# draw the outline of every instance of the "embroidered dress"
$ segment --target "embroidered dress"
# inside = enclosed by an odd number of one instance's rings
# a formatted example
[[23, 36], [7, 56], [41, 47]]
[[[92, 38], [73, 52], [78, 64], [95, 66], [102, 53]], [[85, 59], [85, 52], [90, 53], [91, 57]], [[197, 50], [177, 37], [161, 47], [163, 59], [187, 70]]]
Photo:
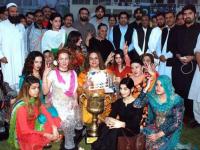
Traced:
[[76, 98], [77, 82], [77, 76], [75, 71], [71, 70], [66, 72], [62, 72], [57, 69], [55, 69], [50, 72], [48, 76], [48, 81], [52, 81], [51, 90], [51, 101], [53, 105], [56, 109], [58, 113], [58, 114], [62, 121], [61, 125], [63, 130], [64, 130], [65, 136], [65, 148], [70, 149], [75, 147], [73, 138], [75, 135], [74, 131], [76, 127], [78, 129], [82, 128], [82, 126], [78, 126], [81, 124], [80, 117], [80, 113]]
[[9, 137], [8, 141], [10, 145], [14, 146], [15, 148], [19, 148], [22, 150], [42, 150], [43, 146], [44, 146], [49, 143], [50, 143], [50, 140], [43, 136], [44, 133], [52, 133], [52, 126], [55, 125], [55, 124], [49, 113], [47, 112], [46, 108], [42, 105], [40, 106], [39, 111], [36, 106], [33, 106], [34, 116], [30, 118], [28, 118], [28, 108], [24, 101], [20, 100], [14, 105], [13, 110], [11, 115], [10, 126]]
[[181, 97], [174, 93], [174, 89], [172, 85], [172, 83], [169, 77], [165, 75], [161, 75], [163, 76], [158, 77], [158, 79], [161, 83], [163, 87], [167, 97], [167, 99], [165, 103], [159, 103], [159, 98], [157, 94], [156, 95], [155, 85], [152, 90], [148, 95], [148, 111], [147, 126], [143, 129], [143, 133], [148, 136], [149, 135], [163, 131], [165, 135], [157, 140], [155, 141], [149, 141], [147, 137], [146, 142], [146, 148], [148, 149], [155, 150], [173, 150], [179, 142], [181, 133], [183, 116], [184, 110], [183, 100]]

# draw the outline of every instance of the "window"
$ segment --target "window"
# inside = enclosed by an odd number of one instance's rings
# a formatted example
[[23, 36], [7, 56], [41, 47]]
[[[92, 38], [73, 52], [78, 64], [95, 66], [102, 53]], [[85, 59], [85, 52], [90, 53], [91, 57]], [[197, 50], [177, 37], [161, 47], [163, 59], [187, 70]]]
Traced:
[[93, 4], [96, 5], [101, 4], [106, 5], [110, 5], [111, 3], [111, 1], [109, 0], [93, 0]]
[[73, 0], [72, 3], [73, 4], [90, 4], [90, 0]]

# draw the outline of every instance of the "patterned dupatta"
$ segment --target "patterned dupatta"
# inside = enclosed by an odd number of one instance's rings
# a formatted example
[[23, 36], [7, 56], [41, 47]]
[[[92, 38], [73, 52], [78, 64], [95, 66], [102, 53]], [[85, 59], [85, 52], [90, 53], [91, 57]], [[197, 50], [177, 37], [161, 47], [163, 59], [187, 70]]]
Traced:
[[[75, 72], [72, 70], [70, 70], [70, 84], [69, 89], [64, 92], [65, 95], [70, 97], [74, 96], [75, 84]], [[63, 78], [58, 69], [55, 69], [56, 75], [59, 82], [60, 83], [66, 84], [66, 82]]]

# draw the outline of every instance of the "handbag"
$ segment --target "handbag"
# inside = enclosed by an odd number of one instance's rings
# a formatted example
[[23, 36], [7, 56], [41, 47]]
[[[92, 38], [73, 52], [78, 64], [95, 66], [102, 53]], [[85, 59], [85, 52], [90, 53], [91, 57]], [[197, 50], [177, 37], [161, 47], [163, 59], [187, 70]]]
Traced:
[[[122, 129], [122, 134], [123, 132], [124, 136], [119, 136], [118, 139], [117, 150], [145, 150], [145, 135], [141, 133], [135, 135], [131, 137], [126, 136], [123, 130]], [[132, 133], [132, 132], [129, 128], [128, 131]]]

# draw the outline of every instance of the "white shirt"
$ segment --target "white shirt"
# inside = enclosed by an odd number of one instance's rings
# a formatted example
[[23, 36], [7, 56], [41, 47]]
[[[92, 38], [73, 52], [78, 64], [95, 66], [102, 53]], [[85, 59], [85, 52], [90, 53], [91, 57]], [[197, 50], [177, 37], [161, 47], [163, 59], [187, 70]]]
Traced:
[[65, 30], [61, 29], [58, 31], [49, 30], [45, 32], [43, 37], [42, 40], [42, 52], [44, 52], [46, 50], [51, 50], [53, 48], [59, 48], [60, 46], [64, 46], [65, 42], [66, 35]]
[[146, 51], [149, 53], [152, 53], [158, 49], [159, 42], [162, 32], [162, 30], [158, 27], [154, 27], [156, 28], [153, 28], [149, 38], [148, 47], [150, 48]]
[[[145, 47], [145, 43], [146, 37], [147, 28], [143, 28], [144, 33], [144, 37], [142, 49], [139, 47], [138, 38], [137, 32], [135, 29], [134, 31], [132, 40], [133, 42], [134, 47], [139, 56], [142, 56], [140, 55], [144, 54]], [[146, 44], [148, 44], [147, 42]]]
[[[128, 28], [128, 25], [123, 26], [119, 25], [119, 27], [121, 34], [121, 40], [119, 41], [120, 43], [120, 47], [118, 48], [123, 49], [125, 42], [125, 35]], [[113, 45], [115, 47], [113, 40], [113, 27], [110, 32], [109, 39], [109, 40]]]
[[8, 63], [7, 64], [1, 63], [2, 71], [4, 77], [4, 81], [9, 83], [9, 85], [13, 88], [17, 90], [19, 81], [19, 76], [21, 75], [22, 69], [24, 65], [24, 62], [27, 51], [25, 48], [25, 41], [26, 43], [25, 36], [25, 29], [23, 25], [21, 24], [16, 24], [18, 25], [12, 24], [8, 19], [1, 22], [0, 23], [0, 59], [4, 57], [6, 57], [8, 61]]

